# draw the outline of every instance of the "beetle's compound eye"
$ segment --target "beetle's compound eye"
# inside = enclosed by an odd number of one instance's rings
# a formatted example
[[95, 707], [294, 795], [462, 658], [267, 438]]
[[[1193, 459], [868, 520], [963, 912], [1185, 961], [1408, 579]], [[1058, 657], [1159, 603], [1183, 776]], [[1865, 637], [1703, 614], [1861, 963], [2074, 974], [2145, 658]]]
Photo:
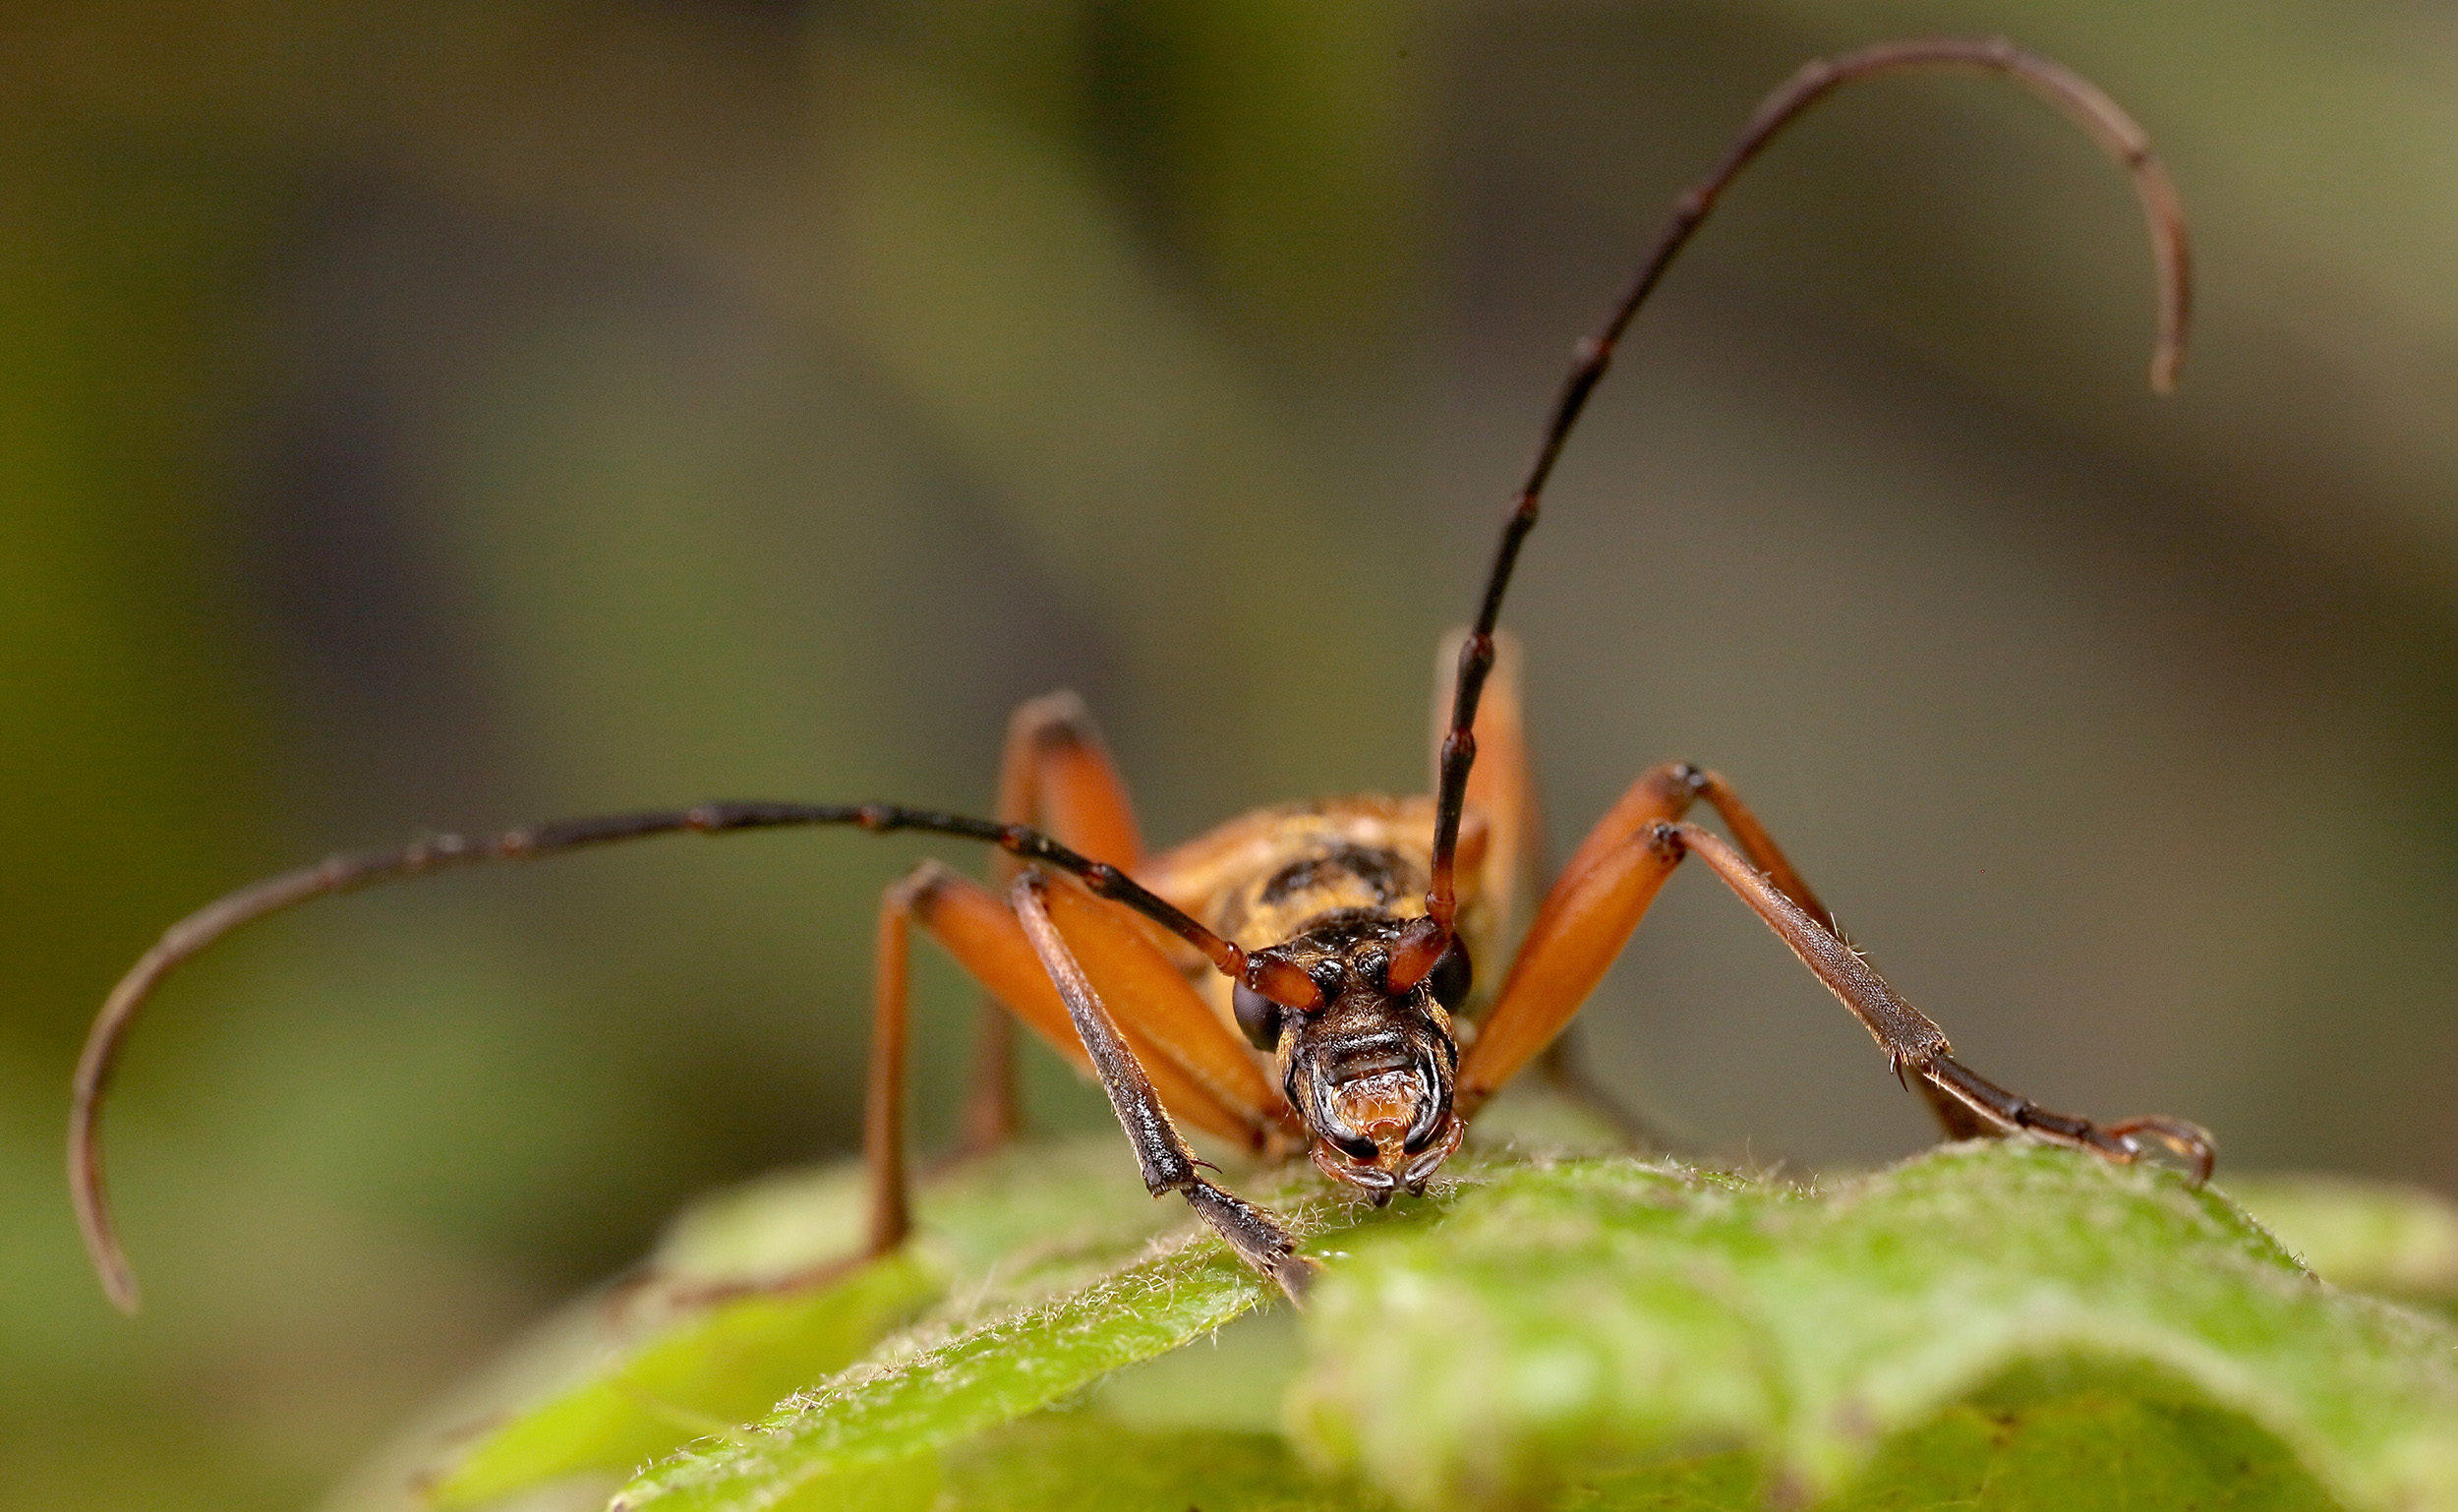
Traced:
[[1241, 983], [1233, 985], [1232, 999], [1233, 1013], [1239, 1026], [1251, 1044], [1259, 1050], [1270, 1051], [1276, 1048], [1282, 1006]]
[[1457, 1013], [1467, 1000], [1473, 985], [1473, 966], [1463, 942], [1455, 936], [1450, 945], [1429, 973], [1429, 981], [1435, 1000], [1447, 1012]]

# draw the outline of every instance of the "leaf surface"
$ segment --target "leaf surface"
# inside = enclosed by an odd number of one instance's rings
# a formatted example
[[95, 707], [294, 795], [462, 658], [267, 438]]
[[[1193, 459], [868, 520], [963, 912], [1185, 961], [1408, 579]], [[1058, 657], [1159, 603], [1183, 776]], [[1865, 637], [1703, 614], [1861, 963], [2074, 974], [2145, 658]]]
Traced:
[[[1200, 1506], [1206, 1512], [1478, 1506], [1695, 1509], [2134, 1506], [2458, 1512], [2458, 1334], [2445, 1321], [2319, 1281], [2222, 1192], [2029, 1144], [1953, 1146], [1866, 1177], [1807, 1189], [1614, 1155], [1472, 1154], [1433, 1198], [1375, 1213], [1297, 1174], [1239, 1184], [1290, 1219], [1326, 1265], [1308, 1310], [1294, 1315], [1173, 1202], [1152, 1204], [1108, 1144], [1019, 1153], [937, 1184], [926, 1199], [927, 1243], [821, 1290], [685, 1312], [603, 1359], [465, 1451], [439, 1488], [471, 1506], [587, 1462], [602, 1471], [689, 1444], [637, 1476], [614, 1504], [643, 1512], [829, 1507], [890, 1511]], [[2335, 1273], [2425, 1295], [2444, 1206], [2421, 1195], [2310, 1180], [2246, 1184]], [[675, 1275], [766, 1273], [846, 1245], [854, 1206], [838, 1177], [776, 1183], [709, 1204], [678, 1227], [663, 1253]]]
[[[2458, 1507], [2458, 1335], [2429, 1318], [2319, 1283], [2220, 1192], [2189, 1191], [2171, 1172], [2116, 1169], [2041, 1146], [1973, 1144], [1940, 1151], [1817, 1193], [1725, 1181], [1619, 1160], [1583, 1160], [1495, 1172], [1441, 1224], [1366, 1243], [1318, 1288], [1293, 1422], [1319, 1463], [1354, 1470], [1411, 1506], [1537, 1499], [1690, 1453], [1736, 1450], [1792, 1501], [1875, 1494], [1906, 1469], [1886, 1447], [1995, 1394], [2017, 1423], [2056, 1405], [2101, 1402], [2139, 1438], [2185, 1423], [2248, 1425], [2285, 1448], [2312, 1480], [2352, 1508]], [[2123, 1434], [2099, 1458], [2123, 1462]]]
[[[429, 1501], [440, 1507], [474, 1507], [587, 1472], [624, 1474], [685, 1443], [757, 1420], [794, 1391], [820, 1383], [865, 1357], [900, 1328], [931, 1316], [947, 1321], [1066, 1289], [1116, 1267], [1174, 1214], [1147, 1199], [1121, 1153], [1101, 1144], [1013, 1151], [926, 1185], [919, 1205], [920, 1236], [900, 1254], [869, 1265], [857, 1263], [864, 1192], [858, 1167], [782, 1175], [706, 1200], [680, 1218], [634, 1284], [581, 1304], [543, 1347], [562, 1356], [540, 1371], [556, 1384], [518, 1387], [522, 1408], [464, 1439], [444, 1469], [425, 1477]], [[814, 1272], [832, 1272], [823, 1283], [715, 1303], [694, 1301], [705, 1290]]]

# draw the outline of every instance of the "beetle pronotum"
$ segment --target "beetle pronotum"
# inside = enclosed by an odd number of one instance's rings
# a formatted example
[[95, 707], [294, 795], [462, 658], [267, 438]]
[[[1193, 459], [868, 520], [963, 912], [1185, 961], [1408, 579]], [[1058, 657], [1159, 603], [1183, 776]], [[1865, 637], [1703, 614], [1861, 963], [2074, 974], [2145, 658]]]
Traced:
[[[2148, 223], [2161, 297], [2151, 385], [2170, 388], [2183, 351], [2191, 291], [2185, 227], [2172, 187], [2139, 126], [2085, 79], [2002, 40], [1904, 39], [1812, 62], [1769, 95], [1709, 173], [1684, 194], [1604, 326], [1580, 345], [1506, 521], [1473, 626], [1459, 637], [1431, 797], [1349, 796], [1258, 810], [1157, 855], [1144, 852], [1126, 790], [1083, 706], [1069, 694], [1028, 701], [1010, 724], [994, 820], [887, 804], [742, 802], [552, 822], [474, 841], [447, 836], [393, 850], [347, 854], [236, 891], [178, 922], [120, 981], [97, 1016], [77, 1071], [69, 1141], [70, 1180], [87, 1245], [112, 1301], [133, 1311], [139, 1294], [109, 1217], [99, 1146], [99, 1115], [116, 1055], [144, 1003], [169, 970], [237, 927], [310, 899], [476, 862], [539, 857], [654, 835], [817, 826], [916, 831], [998, 846], [1005, 896], [929, 860], [888, 889], [879, 913], [865, 1142], [872, 1195], [868, 1253], [893, 1250], [909, 1232], [903, 1140], [908, 935], [917, 925], [1004, 1006], [1104, 1085], [1153, 1194], [1178, 1192], [1244, 1260], [1297, 1296], [1314, 1268], [1276, 1218], [1206, 1179], [1176, 1126], [1182, 1122], [1259, 1157], [1306, 1151], [1324, 1173], [1379, 1201], [1422, 1188], [1459, 1143], [1466, 1120], [1567, 1026], [1682, 857], [1697, 855], [1850, 1009], [1954, 1137], [2016, 1133], [2130, 1163], [2157, 1143], [2206, 1178], [2215, 1147], [2196, 1125], [2157, 1116], [2104, 1124], [2044, 1110], [1961, 1066], [1939, 1026], [1896, 995], [1837, 933], [1832, 917], [1723, 777], [1682, 762], [1649, 769], [1599, 821], [1550, 886], [1496, 990], [1472, 1005], [1473, 966], [1501, 937], [1535, 835], [1514, 657], [1497, 635], [1499, 608], [1554, 462], [1632, 319], [1734, 177], [1794, 118], [1844, 84], [1901, 71], [1955, 69], [2005, 75], [2055, 106], [2130, 172]], [[1730, 842], [1684, 818], [1701, 800], [1724, 820]]]

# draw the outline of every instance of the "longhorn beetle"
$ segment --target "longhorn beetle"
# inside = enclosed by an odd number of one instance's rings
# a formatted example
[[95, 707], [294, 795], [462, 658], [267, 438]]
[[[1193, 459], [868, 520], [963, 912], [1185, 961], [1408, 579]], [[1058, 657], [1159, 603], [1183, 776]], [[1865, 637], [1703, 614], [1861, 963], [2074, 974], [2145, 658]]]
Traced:
[[[1491, 961], [1536, 842], [1515, 653], [1495, 628], [1502, 600], [1557, 456], [1633, 318], [1728, 185], [1789, 122], [1847, 83], [1913, 70], [1972, 70], [2011, 78], [2059, 110], [2129, 171], [2148, 224], [2161, 299], [2150, 383], [2169, 390], [2183, 351], [2191, 292], [2186, 228], [2171, 184], [2140, 128], [2093, 84], [2005, 40], [1902, 39], [1808, 63], [1767, 97], [1711, 170], [1679, 199], [1630, 284], [1598, 332], [1580, 343], [1505, 522], [1472, 627], [1459, 637], [1431, 797], [1347, 796], [1257, 810], [1158, 855], [1143, 851], [1125, 787], [1083, 705], [1066, 693], [1026, 702], [1010, 723], [995, 820], [892, 805], [742, 801], [545, 823], [474, 841], [448, 835], [393, 850], [339, 855], [229, 894], [172, 926], [118, 983], [94, 1022], [75, 1076], [68, 1173], [86, 1243], [111, 1300], [132, 1311], [139, 1297], [107, 1206], [97, 1120], [117, 1052], [146, 998], [172, 968], [237, 927], [310, 899], [484, 861], [537, 858], [649, 836], [820, 826], [926, 833], [995, 845], [1004, 895], [929, 860], [887, 889], [878, 917], [865, 1138], [871, 1192], [869, 1253], [895, 1249], [909, 1231], [903, 1140], [908, 933], [918, 926], [1009, 1011], [1101, 1082], [1153, 1193], [1179, 1192], [1243, 1260], [1298, 1297], [1315, 1268], [1279, 1220], [1206, 1179], [1177, 1127], [1183, 1123], [1258, 1157], [1308, 1151], [1318, 1169], [1381, 1204], [1397, 1191], [1419, 1192], [1460, 1142], [1466, 1121], [1566, 1027], [1682, 857], [1696, 854], [1869, 1029], [1899, 1078], [1918, 1086], [1950, 1137], [2019, 1134], [2128, 1164], [2160, 1144], [2205, 1180], [2216, 1150], [2202, 1129], [2165, 1116], [2102, 1124], [2043, 1109], [1963, 1067], [1937, 1024], [1898, 996], [1838, 934], [1832, 916], [1722, 776], [1681, 762], [1647, 770], [1591, 831], [1552, 883], [1479, 1018], [1468, 1018], [1477, 961]], [[991, 1132], [1005, 1128], [1003, 1073], [984, 1081]], [[1702, 801], [1724, 820], [1729, 842], [1683, 817]]]

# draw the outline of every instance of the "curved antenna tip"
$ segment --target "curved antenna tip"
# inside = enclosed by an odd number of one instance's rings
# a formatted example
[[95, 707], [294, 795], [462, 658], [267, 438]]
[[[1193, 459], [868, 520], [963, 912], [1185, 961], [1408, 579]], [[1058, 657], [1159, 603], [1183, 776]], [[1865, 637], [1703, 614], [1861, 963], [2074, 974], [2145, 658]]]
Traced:
[[81, 1188], [77, 1204], [79, 1220], [88, 1257], [108, 1301], [122, 1313], [134, 1317], [142, 1307], [142, 1291], [130, 1264], [110, 1228], [106, 1211], [97, 1208]]
[[134, 1317], [141, 1311], [142, 1294], [134, 1275], [125, 1265], [102, 1269], [101, 1276], [105, 1294], [114, 1307], [124, 1315]]
[[2182, 362], [2181, 349], [2163, 342], [2150, 361], [2149, 386], [2153, 394], [2163, 397], [2173, 396], [2177, 389]]
[[95, 1122], [90, 1101], [82, 1097], [73, 1109], [68, 1157], [69, 1184], [84, 1246], [107, 1299], [123, 1314], [135, 1316], [142, 1306], [142, 1291], [114, 1230], [95, 1138]]

